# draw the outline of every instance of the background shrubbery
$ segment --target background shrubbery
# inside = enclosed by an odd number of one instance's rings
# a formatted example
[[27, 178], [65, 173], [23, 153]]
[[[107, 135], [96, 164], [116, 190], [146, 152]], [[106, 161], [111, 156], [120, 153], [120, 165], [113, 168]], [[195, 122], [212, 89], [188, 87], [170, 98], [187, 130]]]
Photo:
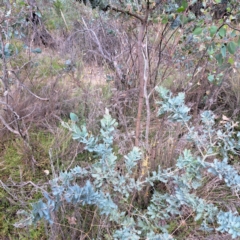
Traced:
[[[0, 46], [0, 106], [0, 177], [0, 239], [140, 239], [227, 239], [239, 235], [238, 163], [239, 159], [239, 46], [239, 2], [234, 0], [224, 1], [148, 1], [144, 2], [70, 1], [6, 1], [1, 5]], [[19, 211], [26, 216], [19, 217], [16, 224], [16, 215]]]

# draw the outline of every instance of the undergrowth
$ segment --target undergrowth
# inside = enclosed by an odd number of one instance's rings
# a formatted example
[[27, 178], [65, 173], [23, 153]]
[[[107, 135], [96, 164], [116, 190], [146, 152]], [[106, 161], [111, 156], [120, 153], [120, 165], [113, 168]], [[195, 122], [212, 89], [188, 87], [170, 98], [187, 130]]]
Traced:
[[[79, 119], [75, 113], [70, 113], [71, 123], [62, 122], [63, 126], [71, 131], [73, 139], [84, 145], [84, 149], [95, 155], [97, 161], [86, 166], [75, 166], [67, 171], [63, 171], [53, 177], [42, 191], [44, 198], [32, 204], [32, 211], [21, 210], [17, 213], [24, 216], [19, 222], [15, 223], [15, 227], [25, 227], [33, 224], [37, 224], [39, 220], [44, 219], [53, 227], [66, 219], [65, 215], [69, 207], [80, 206], [95, 212], [99, 218], [98, 227], [99, 231], [83, 232], [84, 237], [95, 238], [103, 238], [103, 232], [108, 232], [107, 237], [111, 239], [170, 239], [182, 237], [186, 238], [192, 231], [200, 231], [209, 236], [214, 230], [224, 234], [230, 234], [234, 239], [240, 236], [239, 216], [237, 211], [226, 209], [219, 200], [211, 201], [205, 196], [198, 196], [198, 190], [209, 183], [204, 181], [209, 174], [224, 183], [231, 190], [233, 197], [239, 193], [240, 176], [235, 168], [228, 163], [230, 153], [238, 154], [237, 150], [240, 148], [240, 134], [234, 131], [234, 123], [226, 122], [223, 127], [216, 126], [214, 114], [210, 111], [201, 112], [201, 125], [197, 130], [191, 123], [190, 109], [184, 103], [184, 94], [180, 93], [174, 97], [166, 88], [156, 87], [161, 99], [158, 115], [167, 114], [169, 121], [181, 123], [187, 130], [187, 139], [195, 144], [195, 151], [186, 148], [179, 156], [175, 167], [164, 169], [160, 167], [144, 176], [139, 168], [144, 160], [144, 155], [140, 149], [135, 147], [123, 157], [113, 150], [113, 135], [118, 123], [112, 118], [107, 110], [101, 122], [100, 136], [96, 137], [89, 133], [85, 125], [77, 126]], [[142, 208], [137, 203], [136, 198], [145, 186], [151, 186], [151, 197], [146, 207]], [[67, 218], [70, 225], [77, 225], [81, 220], [75, 212], [71, 212], [71, 218]], [[189, 231], [185, 232], [184, 236], [178, 233], [189, 224]], [[156, 183], [162, 183], [162, 191], [156, 187]], [[90, 230], [95, 225], [92, 221], [89, 226]], [[62, 212], [63, 216], [59, 218], [58, 211]]]
[[[35, 190], [30, 186], [23, 183], [30, 181], [37, 183], [42, 180], [46, 180], [48, 179], [44, 173], [44, 170], [49, 168], [48, 149], [50, 148], [54, 138], [50, 133], [46, 133], [46, 131], [37, 131], [34, 131], [30, 134], [32, 151], [27, 147], [22, 140], [17, 138], [14, 140], [6, 142], [2, 145], [4, 149], [1, 153], [0, 159], [1, 165], [0, 176], [1, 174], [0, 203], [0, 238], [3, 239], [7, 238], [12, 239], [41, 239], [41, 237], [45, 235], [45, 231], [43, 224], [39, 224], [37, 228], [31, 226], [28, 231], [22, 231], [16, 230], [13, 226], [17, 211], [22, 208], [24, 204], [36, 201], [40, 196], [38, 191]], [[37, 161], [32, 164], [32, 156]]]

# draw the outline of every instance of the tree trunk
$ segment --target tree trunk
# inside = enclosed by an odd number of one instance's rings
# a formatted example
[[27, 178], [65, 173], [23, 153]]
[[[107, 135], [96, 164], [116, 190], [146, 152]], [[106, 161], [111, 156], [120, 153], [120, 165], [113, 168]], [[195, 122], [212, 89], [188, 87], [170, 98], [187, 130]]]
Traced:
[[141, 118], [144, 101], [144, 59], [142, 51], [143, 49], [143, 42], [146, 25], [146, 24], [145, 20], [144, 22], [141, 22], [139, 26], [138, 41], [137, 47], [138, 47], [137, 51], [138, 57], [138, 69], [139, 89], [138, 108], [138, 110], [136, 122], [135, 142], [135, 146], [137, 146], [139, 145], [139, 141], [141, 130]]

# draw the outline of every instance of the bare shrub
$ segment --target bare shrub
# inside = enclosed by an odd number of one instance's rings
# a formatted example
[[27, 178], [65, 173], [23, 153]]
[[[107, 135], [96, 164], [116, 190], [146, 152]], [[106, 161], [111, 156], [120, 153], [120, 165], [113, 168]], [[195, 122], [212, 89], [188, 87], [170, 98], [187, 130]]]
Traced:
[[[19, 126], [25, 134], [27, 134], [27, 131], [32, 124], [36, 127], [44, 127], [44, 122], [52, 123], [56, 123], [56, 118], [63, 117], [67, 117], [74, 105], [74, 101], [69, 101], [70, 96], [69, 91], [65, 88], [63, 89], [56, 81], [44, 87], [36, 93], [36, 91], [31, 91], [31, 86], [25, 86], [27, 85], [17, 87], [16, 85], [11, 88], [9, 95], [9, 99], [8, 106], [4, 108], [4, 111], [2, 112], [2, 116], [8, 123], [11, 127], [17, 130], [18, 128], [17, 124], [21, 124]], [[14, 115], [13, 111], [16, 113]], [[12, 110], [9, 110], [10, 107]], [[1, 132], [4, 133], [4, 131]]]

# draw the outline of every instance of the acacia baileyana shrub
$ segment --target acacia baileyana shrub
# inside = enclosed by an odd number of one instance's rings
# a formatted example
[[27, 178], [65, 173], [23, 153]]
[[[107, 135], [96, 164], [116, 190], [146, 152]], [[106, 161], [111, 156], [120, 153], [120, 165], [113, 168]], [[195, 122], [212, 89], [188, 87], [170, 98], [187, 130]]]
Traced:
[[[85, 168], [78, 166], [69, 171], [63, 172], [49, 182], [50, 191], [43, 191], [43, 199], [33, 204], [31, 212], [23, 211], [19, 212], [24, 215], [22, 220], [15, 224], [15, 227], [23, 227], [35, 223], [41, 219], [53, 224], [55, 214], [63, 204], [82, 205], [95, 205], [100, 215], [105, 215], [111, 224], [115, 224], [110, 233], [112, 239], [164, 239], [174, 239], [168, 231], [169, 223], [183, 214], [184, 207], [190, 208], [194, 215], [194, 220], [201, 224], [202, 231], [209, 232], [213, 230], [231, 234], [232, 238], [240, 237], [240, 218], [236, 212], [226, 212], [215, 205], [197, 196], [195, 192], [203, 183], [203, 174], [207, 171], [225, 181], [226, 185], [230, 188], [234, 194], [238, 194], [240, 189], [240, 177], [237, 172], [228, 162], [228, 157], [231, 152], [237, 154], [236, 150], [240, 148], [240, 133], [235, 133], [232, 126], [228, 123], [221, 129], [216, 129], [214, 114], [210, 111], [206, 111], [201, 114], [201, 133], [194, 128], [191, 123], [190, 109], [184, 103], [184, 92], [174, 96], [166, 88], [159, 87], [155, 88], [161, 98], [159, 111], [159, 115], [168, 114], [168, 121], [179, 122], [187, 128], [189, 141], [194, 142], [197, 150], [194, 154], [189, 149], [185, 149], [178, 159], [175, 168], [161, 169], [160, 165], [156, 171], [149, 173], [147, 177], [136, 177], [136, 170], [139, 162], [143, 157], [141, 150], [135, 147], [123, 158], [113, 150], [114, 131], [118, 123], [112, 118], [107, 110], [101, 122], [100, 134], [97, 138], [87, 131], [85, 126], [78, 127], [78, 117], [71, 112], [71, 123], [62, 122], [63, 126], [71, 131], [73, 139], [85, 145], [85, 150], [94, 153], [98, 160], [89, 167]], [[146, 209], [139, 209], [137, 205], [129, 209], [128, 204], [133, 197], [134, 193], [139, 191], [149, 184], [153, 186], [156, 181], [174, 186], [172, 193], [161, 193], [155, 190]], [[117, 170], [117, 163], [123, 160], [121, 172]], [[78, 186], [79, 179], [86, 184]], [[130, 211], [126, 215], [126, 208]]]

